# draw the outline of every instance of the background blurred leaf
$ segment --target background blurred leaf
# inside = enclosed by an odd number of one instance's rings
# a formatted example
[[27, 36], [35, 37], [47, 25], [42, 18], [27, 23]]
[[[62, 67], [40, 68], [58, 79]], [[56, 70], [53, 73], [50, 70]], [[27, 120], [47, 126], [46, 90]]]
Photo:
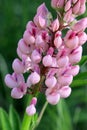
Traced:
[[9, 114], [9, 118], [12, 128], [12, 130], [20, 130], [20, 125], [21, 121], [20, 123], [20, 118], [18, 114], [12, 105], [10, 107]]
[[77, 64], [81, 66], [85, 64], [86, 62], [87, 64], [87, 56], [85, 55], [86, 56], [82, 56], [81, 61]]
[[8, 115], [1, 107], [0, 110], [0, 120], [1, 130], [13, 130], [10, 123]]
[[65, 100], [59, 100], [61, 101], [57, 104], [59, 105], [54, 106], [48, 105], [48, 106], [44, 115], [42, 119], [40, 124], [39, 125], [36, 130], [52, 130], [50, 129], [55, 130], [69, 130], [67, 129], [72, 130], [72, 126], [70, 114], [68, 107], [67, 109], [67, 104], [63, 101]]

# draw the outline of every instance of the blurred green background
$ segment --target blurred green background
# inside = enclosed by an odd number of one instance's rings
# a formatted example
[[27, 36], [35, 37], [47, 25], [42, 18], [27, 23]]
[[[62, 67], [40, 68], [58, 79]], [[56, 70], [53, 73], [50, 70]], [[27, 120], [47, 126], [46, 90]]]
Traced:
[[[12, 73], [12, 68], [11, 66], [12, 62], [17, 55], [16, 53], [17, 43], [22, 36], [25, 29], [26, 25], [29, 20], [33, 20], [33, 18], [36, 12], [37, 7], [42, 3], [45, 2], [48, 8], [53, 14], [54, 18], [55, 16], [55, 12], [50, 6], [50, 0], [46, 1], [48, 0], [0, 0], [0, 107], [4, 108], [7, 112], [8, 113], [10, 105], [13, 104], [13, 105], [18, 113], [19, 113], [20, 117], [23, 117], [23, 113], [25, 109], [27, 97], [26, 95], [23, 99], [19, 100], [12, 99], [10, 95], [10, 89], [5, 86], [4, 82], [4, 78], [5, 74], [10, 73]], [[72, 92], [71, 96], [67, 99], [63, 100], [60, 101], [58, 105], [54, 106], [48, 105], [40, 124], [37, 129], [38, 130], [86, 130], [87, 128], [87, 85], [85, 86], [78, 86], [74, 88], [72, 88]], [[40, 111], [45, 101], [45, 99], [44, 95], [40, 95], [39, 98], [38, 104], [37, 106], [38, 112]], [[82, 66], [81, 67], [81, 72], [87, 71], [87, 64], [86, 64]], [[83, 55], [86, 55], [87, 53], [87, 44], [85, 44], [83, 48], [84, 48], [84, 52]], [[87, 11], [85, 14], [80, 17], [82, 17], [87, 16]]]

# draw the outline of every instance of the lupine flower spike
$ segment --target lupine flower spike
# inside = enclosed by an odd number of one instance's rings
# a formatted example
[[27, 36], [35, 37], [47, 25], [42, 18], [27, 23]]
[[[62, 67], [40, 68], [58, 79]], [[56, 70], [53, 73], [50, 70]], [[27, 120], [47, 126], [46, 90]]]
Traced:
[[[71, 95], [71, 90], [70, 85], [73, 81], [73, 77], [79, 73], [79, 69], [80, 69], [79, 65], [77, 65], [80, 60], [81, 60], [82, 54], [82, 46], [87, 40], [87, 34], [84, 32], [87, 27], [87, 17], [79, 20], [76, 19], [76, 17], [84, 13], [86, 8], [85, 6], [86, 0], [51, 0], [51, 4], [54, 9], [56, 10], [57, 14], [57, 18], [53, 20], [51, 14], [46, 7], [44, 3], [39, 6], [37, 10], [37, 12], [32, 22], [30, 20], [26, 26], [26, 29], [24, 33], [22, 38], [19, 40], [17, 49], [17, 53], [20, 59], [16, 58], [13, 62], [12, 67], [14, 71], [12, 75], [8, 74], [7, 74], [5, 78], [5, 82], [8, 87], [12, 89], [11, 92], [11, 96], [14, 98], [19, 99], [23, 97], [23, 96], [27, 94], [31, 94], [35, 96], [38, 92], [44, 93], [48, 102], [53, 105], [57, 104], [61, 98], [66, 98]], [[28, 115], [32, 115], [36, 113], [36, 109], [35, 106], [37, 102], [37, 98], [33, 97], [30, 104], [26, 109], [26, 111]], [[23, 74], [29, 72], [29, 74], [25, 82]], [[66, 34], [64, 35], [63, 36], [63, 31], [67, 28]]]

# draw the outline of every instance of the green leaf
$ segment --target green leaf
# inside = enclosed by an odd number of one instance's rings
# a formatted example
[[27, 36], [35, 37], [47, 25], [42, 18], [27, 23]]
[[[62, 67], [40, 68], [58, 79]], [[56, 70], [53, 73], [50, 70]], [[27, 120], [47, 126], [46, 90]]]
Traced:
[[10, 107], [9, 115], [9, 119], [13, 130], [20, 130], [20, 119], [18, 114], [12, 105]]
[[59, 104], [55, 106], [49, 105], [48, 106], [40, 123], [36, 130], [69, 130], [67, 129], [72, 130], [72, 126], [71, 117], [69, 111], [67, 107], [67, 105], [64, 101], [64, 100], [61, 99], [59, 103], [57, 103]]
[[1, 130], [13, 130], [10, 123], [8, 115], [1, 107], [0, 110], [0, 120]]
[[59, 115], [59, 120], [60, 130], [68, 130], [66, 129], [72, 130], [72, 124], [71, 119], [72, 121], [69, 110], [66, 103], [62, 98], [59, 103], [58, 102], [57, 107]]
[[87, 56], [82, 56], [82, 58], [80, 62], [77, 64], [81, 66], [87, 62]]
[[87, 79], [79, 79], [77, 80], [73, 80], [72, 84], [69, 86], [73, 87], [76, 87], [83, 86], [87, 85]]
[[80, 73], [74, 77], [74, 80], [79, 79], [87, 79], [87, 72], [82, 72]]

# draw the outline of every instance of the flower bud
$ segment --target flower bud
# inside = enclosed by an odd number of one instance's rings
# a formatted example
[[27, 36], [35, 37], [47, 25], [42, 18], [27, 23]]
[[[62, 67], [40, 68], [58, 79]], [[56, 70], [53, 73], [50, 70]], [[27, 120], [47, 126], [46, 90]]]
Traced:
[[52, 57], [49, 55], [47, 55], [43, 57], [43, 61], [42, 61], [44, 66], [47, 67], [51, 66], [52, 64]]
[[59, 26], [59, 22], [58, 18], [56, 19], [55, 19], [51, 25], [52, 27], [52, 31], [54, 32], [58, 30]]
[[41, 59], [41, 57], [40, 53], [36, 50], [34, 50], [31, 55], [31, 57], [32, 61], [36, 63], [40, 63]]
[[30, 103], [30, 104], [26, 109], [26, 113], [30, 116], [34, 115], [36, 113], [36, 109], [35, 106], [37, 102], [37, 98], [35, 97], [33, 97]]
[[54, 44], [57, 49], [61, 46], [62, 42], [62, 38], [59, 36], [54, 39]]
[[71, 7], [71, 0], [68, 0], [65, 5], [65, 12], [69, 10]]
[[18, 46], [17, 51], [17, 55], [18, 55], [21, 60], [22, 58], [23, 53], [24, 54], [20, 49]]
[[64, 0], [51, 0], [51, 6], [54, 8], [63, 8], [64, 4]]
[[79, 41], [79, 45], [83, 45], [87, 40], [87, 34], [84, 32], [82, 32], [78, 34]]
[[38, 7], [37, 12], [37, 13], [34, 18], [34, 22], [36, 25], [37, 26], [40, 28], [45, 28], [47, 23], [47, 17], [48, 13], [49, 13], [47, 8], [46, 7], [44, 3]]
[[72, 17], [72, 8], [71, 8], [65, 13], [64, 17], [64, 21], [69, 23], [70, 21], [71, 23]]
[[79, 12], [79, 15], [83, 15], [81, 14], [85, 13], [86, 9], [86, 5], [85, 4], [81, 4]]
[[36, 113], [36, 109], [34, 105], [33, 104], [29, 105], [26, 109], [26, 113], [30, 116], [34, 115]]
[[73, 76], [72, 75], [68, 75], [64, 74], [64, 75], [59, 77], [58, 80], [59, 84], [63, 86], [67, 86], [71, 84], [73, 79]]
[[75, 14], [75, 15], [79, 13], [80, 7], [80, 3], [81, 5], [80, 0], [78, 0], [78, 1], [74, 6], [72, 10], [73, 14]]
[[48, 77], [45, 81], [46, 86], [50, 88], [52, 88], [56, 85], [57, 81], [55, 77], [53, 75], [52, 77]]
[[36, 105], [37, 101], [37, 98], [35, 97], [33, 97], [30, 103], [31, 104]]
[[71, 64], [75, 64], [79, 62], [81, 60], [82, 54], [82, 47], [80, 45], [79, 47], [73, 50], [69, 56], [69, 60]]
[[23, 39], [22, 39], [20, 40], [19, 40], [18, 44], [18, 48], [20, 48], [21, 52], [25, 53], [23, 54], [28, 54], [30, 49], [28, 45], [25, 43]]
[[46, 98], [47, 100], [50, 104], [55, 105], [59, 102], [60, 99], [60, 95], [58, 94], [49, 94], [49, 96], [48, 94]]
[[35, 42], [36, 46], [39, 47], [43, 47], [44, 45], [44, 40], [43, 40], [41, 35], [37, 35]]
[[70, 75], [75, 76], [79, 73], [80, 68], [79, 65], [74, 65], [76, 66], [71, 66], [70, 69], [68, 69], [66, 73]]
[[76, 36], [76, 33], [71, 30], [69, 30], [64, 39], [65, 43], [66, 46], [71, 49], [76, 48], [78, 46], [79, 42], [78, 36]]
[[59, 67], [63, 67], [68, 65], [69, 61], [69, 60], [68, 56], [62, 56], [64, 57], [60, 57], [57, 62]]
[[80, 20], [75, 24], [72, 26], [72, 30], [76, 32], [80, 32], [85, 30], [87, 27], [87, 17], [85, 18], [84, 18]]
[[47, 27], [46, 26], [46, 20], [41, 16], [36, 15], [34, 18], [35, 23], [38, 27], [43, 28]]
[[27, 84], [30, 83], [28, 84], [33, 84], [33, 85], [38, 83], [40, 80], [40, 75], [36, 72], [34, 72], [30, 74], [27, 80]]
[[68, 86], [63, 86], [65, 87], [61, 87], [58, 92], [59, 92], [61, 98], [68, 98], [66, 97], [70, 96], [71, 92], [71, 88]]
[[13, 88], [11, 92], [11, 96], [16, 99], [21, 99], [23, 97], [23, 93], [20, 88]]
[[24, 66], [20, 60], [16, 58], [13, 62], [12, 66], [13, 70], [17, 73], [23, 73], [24, 71]]
[[31, 45], [35, 43], [35, 40], [34, 36], [29, 33], [27, 29], [24, 33], [23, 38], [27, 45]]
[[18, 85], [14, 78], [9, 74], [8, 73], [5, 77], [5, 82], [8, 87], [11, 88], [17, 87]]

